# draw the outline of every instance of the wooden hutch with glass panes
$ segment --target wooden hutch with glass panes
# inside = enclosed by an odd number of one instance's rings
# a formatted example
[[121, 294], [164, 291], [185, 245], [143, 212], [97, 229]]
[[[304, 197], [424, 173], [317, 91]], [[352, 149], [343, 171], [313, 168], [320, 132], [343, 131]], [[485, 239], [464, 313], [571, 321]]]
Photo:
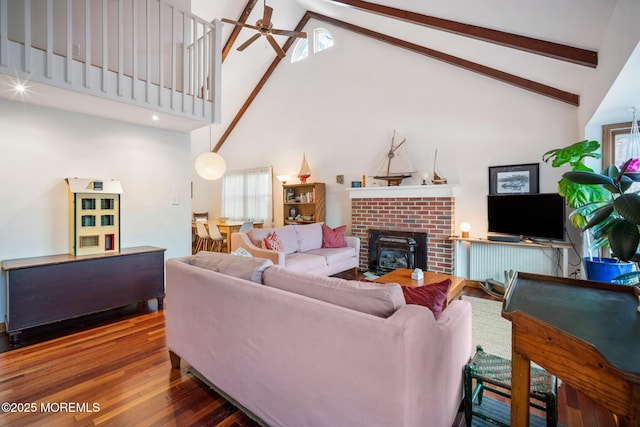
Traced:
[[325, 187], [325, 183], [303, 183], [299, 184], [283, 184], [283, 222], [285, 225], [290, 224], [305, 224], [325, 221], [325, 208], [326, 202]]

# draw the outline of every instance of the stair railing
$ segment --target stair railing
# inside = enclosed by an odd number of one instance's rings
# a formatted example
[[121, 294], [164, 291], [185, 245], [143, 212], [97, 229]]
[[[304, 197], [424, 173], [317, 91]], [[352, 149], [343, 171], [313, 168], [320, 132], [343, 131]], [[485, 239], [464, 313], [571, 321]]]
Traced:
[[[14, 72], [20, 76], [56, 86], [190, 116], [200, 116], [210, 122], [219, 121], [219, 107], [221, 56], [221, 25], [219, 21], [209, 22], [175, 6], [166, 0], [0, 0], [0, 72], [7, 74]], [[11, 42], [25, 46], [18, 64], [12, 63]]]

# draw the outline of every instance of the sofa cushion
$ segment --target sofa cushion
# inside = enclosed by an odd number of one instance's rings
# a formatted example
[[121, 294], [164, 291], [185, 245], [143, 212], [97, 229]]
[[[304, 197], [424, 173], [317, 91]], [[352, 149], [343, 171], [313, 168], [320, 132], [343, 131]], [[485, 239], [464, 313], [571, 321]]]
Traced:
[[279, 238], [282, 242], [284, 247], [284, 253], [286, 254], [298, 252], [298, 242], [296, 233], [293, 225], [288, 225], [278, 228], [252, 228], [247, 234], [254, 244], [259, 247], [261, 246], [261, 241], [274, 231], [276, 231]]
[[189, 264], [201, 268], [244, 279], [253, 281], [258, 283], [262, 283], [262, 272], [268, 267], [273, 265], [272, 261], [262, 258], [258, 258], [232, 255], [225, 253], [202, 251], [189, 258]]
[[415, 304], [424, 306], [430, 309], [437, 320], [443, 309], [443, 305], [447, 298], [451, 283], [451, 279], [445, 279], [443, 281], [422, 286], [415, 287], [407, 286], [402, 286], [402, 290], [405, 298], [406, 304]]
[[297, 271], [307, 272], [325, 268], [327, 266], [326, 257], [320, 255], [312, 254], [308, 252], [298, 252], [286, 256], [285, 261], [285, 268]]
[[333, 277], [327, 277], [294, 271], [277, 265], [266, 270], [263, 274], [263, 281], [264, 285], [277, 288], [362, 312], [382, 317], [387, 317], [406, 304], [401, 287], [397, 284], [381, 284], [369, 282], [351, 281]]
[[189, 264], [201, 268], [213, 271], [219, 271], [219, 264], [228, 254], [217, 252], [201, 251], [189, 258]]
[[331, 265], [339, 263], [345, 260], [350, 259], [356, 257], [356, 253], [355, 248], [351, 247], [342, 247], [338, 248], [324, 248], [312, 250], [306, 253], [324, 257], [326, 265]]
[[262, 283], [262, 275], [264, 270], [273, 265], [273, 261], [262, 258], [252, 257], [243, 257], [228, 255], [227, 257], [221, 260], [218, 266], [219, 272], [226, 275], [240, 278], [258, 283]]
[[310, 250], [320, 248], [322, 245], [323, 238], [322, 229], [323, 223], [311, 223], [313, 224], [298, 225], [294, 225], [297, 237], [298, 249], [301, 252], [306, 252]]
[[341, 248], [346, 246], [344, 238], [344, 234], [346, 229], [346, 225], [334, 228], [329, 227], [322, 223], [322, 248]]

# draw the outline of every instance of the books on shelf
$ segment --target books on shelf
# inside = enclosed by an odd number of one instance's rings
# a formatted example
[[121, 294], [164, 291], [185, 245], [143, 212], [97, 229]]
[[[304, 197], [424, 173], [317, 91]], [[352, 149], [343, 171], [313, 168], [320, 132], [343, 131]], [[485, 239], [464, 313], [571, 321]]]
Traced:
[[312, 191], [308, 191], [310, 192], [300, 194], [300, 203], [314, 203], [315, 201], [315, 189]]

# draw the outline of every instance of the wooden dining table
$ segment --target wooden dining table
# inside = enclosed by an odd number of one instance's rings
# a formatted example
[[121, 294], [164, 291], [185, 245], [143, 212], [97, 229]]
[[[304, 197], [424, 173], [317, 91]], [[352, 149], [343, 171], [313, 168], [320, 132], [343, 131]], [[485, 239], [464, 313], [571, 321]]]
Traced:
[[[226, 247], [228, 253], [231, 252], [230, 242], [231, 238], [231, 234], [234, 232], [238, 232], [240, 228], [245, 221], [235, 220], [227, 220], [223, 222], [217, 219], [215, 220], [209, 220], [205, 221], [208, 230], [209, 223], [212, 223], [216, 225], [220, 231], [221, 235], [226, 239], [227, 243]], [[258, 228], [263, 228], [263, 222], [259, 221], [253, 222], [253, 227]], [[192, 229], [195, 234], [196, 222], [192, 221]]]

